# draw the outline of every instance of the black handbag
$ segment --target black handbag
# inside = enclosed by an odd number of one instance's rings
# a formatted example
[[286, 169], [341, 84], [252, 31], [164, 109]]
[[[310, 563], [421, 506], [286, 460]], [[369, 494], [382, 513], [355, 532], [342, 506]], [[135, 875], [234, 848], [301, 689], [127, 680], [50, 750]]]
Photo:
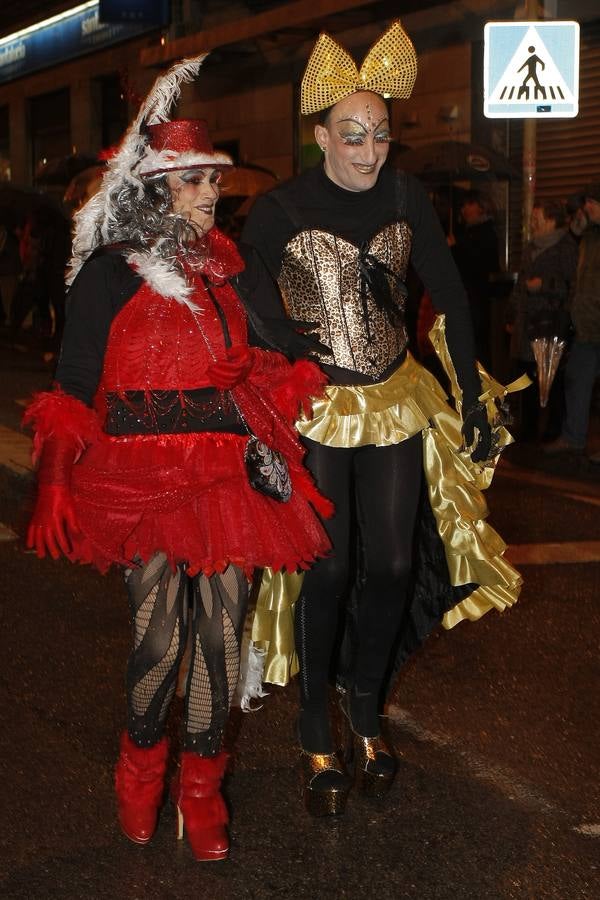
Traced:
[[292, 495], [292, 485], [287, 463], [283, 455], [259, 440], [255, 435], [251, 434], [245, 448], [244, 459], [250, 484], [254, 489], [279, 502], [285, 503], [289, 501]]

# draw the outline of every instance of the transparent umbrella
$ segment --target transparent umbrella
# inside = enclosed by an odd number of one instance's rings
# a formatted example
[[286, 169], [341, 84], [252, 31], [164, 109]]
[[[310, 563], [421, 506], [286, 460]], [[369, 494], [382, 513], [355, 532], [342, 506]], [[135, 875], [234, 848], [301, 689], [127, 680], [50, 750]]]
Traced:
[[395, 163], [399, 168], [417, 175], [422, 179], [430, 183], [450, 184], [456, 181], [486, 181], [520, 179], [520, 173], [505, 156], [482, 145], [452, 140], [433, 142], [397, 155]]
[[539, 388], [540, 407], [545, 408], [547, 404], [551, 388], [566, 344], [565, 340], [555, 335], [551, 337], [537, 337], [531, 340], [531, 345], [536, 363]]

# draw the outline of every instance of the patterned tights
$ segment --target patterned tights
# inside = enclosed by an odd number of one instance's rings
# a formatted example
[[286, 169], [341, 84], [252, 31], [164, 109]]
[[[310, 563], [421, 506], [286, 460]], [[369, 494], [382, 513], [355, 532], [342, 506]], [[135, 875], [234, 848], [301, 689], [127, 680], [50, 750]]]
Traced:
[[179, 668], [190, 634], [191, 658], [186, 691], [184, 748], [208, 756], [214, 756], [220, 751], [231, 702], [239, 674], [240, 645], [247, 604], [248, 584], [242, 571], [231, 565], [222, 574], [187, 576], [182, 566], [172, 571], [164, 554], [158, 553], [146, 564], [127, 571], [126, 576], [133, 629], [133, 647], [127, 669], [128, 732], [135, 743], [142, 747], [153, 746], [162, 735], [170, 703], [176, 688]]

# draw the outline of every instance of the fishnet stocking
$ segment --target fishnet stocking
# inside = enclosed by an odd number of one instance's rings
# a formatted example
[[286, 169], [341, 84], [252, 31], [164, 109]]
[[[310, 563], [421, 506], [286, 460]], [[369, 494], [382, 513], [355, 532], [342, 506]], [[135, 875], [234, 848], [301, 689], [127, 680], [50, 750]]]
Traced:
[[188, 708], [186, 722], [187, 731], [191, 733], [206, 731], [210, 726], [212, 714], [212, 704], [210, 680], [199, 636], [196, 634], [194, 641], [194, 648], [193, 655], [194, 663], [189, 677], [187, 695], [187, 704]]
[[239, 673], [239, 651], [247, 604], [248, 586], [243, 571], [230, 565], [223, 573], [208, 577], [201, 575], [192, 579], [193, 603], [192, 630], [194, 641], [186, 701], [186, 721], [185, 748], [209, 756], [219, 753], [231, 701]]

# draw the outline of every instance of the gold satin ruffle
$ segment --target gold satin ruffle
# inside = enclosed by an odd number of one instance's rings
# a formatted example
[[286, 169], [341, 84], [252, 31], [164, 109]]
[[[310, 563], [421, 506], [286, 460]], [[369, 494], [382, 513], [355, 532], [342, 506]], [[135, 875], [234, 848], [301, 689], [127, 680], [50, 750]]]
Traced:
[[294, 605], [299, 595], [303, 579], [303, 573], [292, 573], [274, 572], [269, 568], [264, 568], [262, 576], [251, 633], [251, 638], [255, 647], [263, 657], [263, 681], [284, 686], [299, 670], [298, 658], [295, 650], [294, 631]]
[[[491, 483], [498, 457], [483, 463], [474, 463], [463, 443], [460, 414], [449, 406], [445, 393], [435, 378], [409, 354], [397, 371], [385, 382], [363, 386], [327, 386], [325, 397], [313, 402], [313, 417], [296, 422], [299, 433], [309, 438], [332, 447], [353, 447], [371, 444], [386, 446], [400, 442], [421, 431], [423, 438], [423, 465], [430, 503], [445, 549], [451, 584], [456, 586], [473, 582], [480, 585], [475, 591], [445, 614], [442, 623], [446, 629], [465, 619], [476, 620], [493, 608], [501, 612], [517, 601], [521, 584], [521, 576], [503, 557], [507, 545], [486, 521], [488, 509], [482, 493]], [[264, 681], [284, 685], [299, 668], [294, 648], [293, 607], [301, 589], [302, 575], [265, 570], [259, 594], [252, 630], [252, 638], [258, 648], [266, 653]], [[496, 402], [509, 393], [527, 386], [529, 380], [526, 376], [504, 387], [479, 367], [484, 391], [479, 400], [486, 403], [498, 450], [512, 442], [511, 436], [498, 420]], [[445, 342], [444, 317], [440, 316], [429, 335], [450, 379], [452, 393], [460, 411], [461, 395]]]

